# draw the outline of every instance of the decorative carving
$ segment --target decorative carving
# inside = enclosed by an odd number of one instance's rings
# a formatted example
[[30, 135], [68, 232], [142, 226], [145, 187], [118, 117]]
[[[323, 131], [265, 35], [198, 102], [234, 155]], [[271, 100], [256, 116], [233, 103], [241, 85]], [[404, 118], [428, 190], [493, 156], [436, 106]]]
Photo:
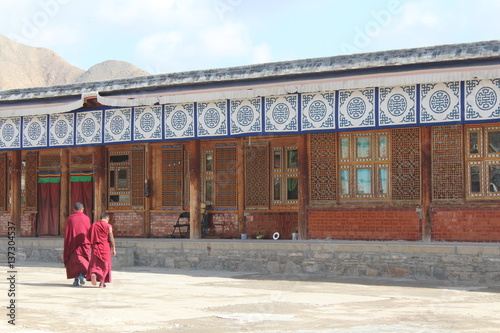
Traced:
[[237, 158], [236, 160], [237, 152], [237, 147], [229, 147], [227, 148], [216, 148], [216, 156], [215, 160], [216, 164], [215, 170], [216, 172], [215, 195], [215, 202], [217, 207], [236, 207], [237, 203], [237, 177], [236, 172]]
[[434, 200], [441, 200], [459, 199], [463, 198], [463, 189], [464, 181], [463, 177], [462, 134], [462, 129], [460, 125], [442, 126], [433, 127], [432, 132], [432, 178], [433, 190], [432, 194]]
[[392, 147], [391, 185], [392, 197], [393, 200], [406, 200], [411, 201], [420, 200], [421, 195], [420, 166], [420, 161], [421, 157], [420, 150], [420, 132], [418, 128], [410, 128], [408, 129], [394, 129], [392, 132], [392, 137], [391, 141]]
[[310, 187], [311, 195], [310, 199], [312, 203], [322, 201], [332, 201], [337, 199], [336, 195], [337, 179], [336, 175], [337, 171], [336, 158], [336, 153], [337, 149], [336, 144], [335, 133], [322, 133], [318, 134], [311, 134], [310, 141], [310, 162], [311, 166], [310, 179]]
[[253, 145], [247, 145], [245, 151], [245, 206], [247, 209], [258, 208], [268, 208], [270, 195], [269, 192], [269, 148], [267, 144], [255, 144]]

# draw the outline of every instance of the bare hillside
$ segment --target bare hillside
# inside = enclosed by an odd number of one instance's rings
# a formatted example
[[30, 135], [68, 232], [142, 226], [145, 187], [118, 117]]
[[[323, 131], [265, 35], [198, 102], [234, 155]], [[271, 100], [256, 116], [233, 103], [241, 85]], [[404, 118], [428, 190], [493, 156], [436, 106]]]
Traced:
[[0, 36], [0, 90], [58, 85], [116, 79], [137, 76], [150, 75], [131, 64], [123, 61], [109, 60], [93, 66], [87, 71], [74, 66], [70, 64], [60, 56], [51, 50], [44, 48], [27, 46], [13, 41], [1, 35]]

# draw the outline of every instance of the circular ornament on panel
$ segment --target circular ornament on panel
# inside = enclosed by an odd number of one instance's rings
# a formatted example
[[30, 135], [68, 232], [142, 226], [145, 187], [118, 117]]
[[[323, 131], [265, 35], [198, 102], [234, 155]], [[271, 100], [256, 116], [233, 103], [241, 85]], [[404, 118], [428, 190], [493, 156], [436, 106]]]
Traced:
[[363, 117], [366, 112], [366, 104], [364, 100], [362, 98], [358, 97], [354, 97], [348, 102], [347, 107], [347, 114], [353, 119], [359, 119]]
[[178, 110], [173, 113], [170, 120], [172, 127], [176, 130], [181, 130], [186, 126], [187, 122], [187, 117], [185, 112], [180, 110]]
[[445, 91], [443, 90], [438, 90], [432, 94], [429, 100], [429, 106], [432, 111], [436, 113], [442, 113], [446, 111], [450, 107], [451, 101], [450, 95]]
[[476, 105], [482, 110], [489, 110], [493, 108], [497, 103], [497, 93], [492, 88], [488, 87], [483, 87], [477, 91], [475, 98]]
[[125, 126], [125, 122], [122, 116], [120, 115], [115, 115], [115, 116], [111, 118], [110, 125], [110, 131], [115, 135], [117, 135], [123, 132]]
[[389, 99], [387, 103], [387, 108], [389, 113], [394, 116], [398, 117], [403, 115], [406, 112], [408, 104], [406, 98], [401, 94], [397, 93], [392, 95]]
[[95, 133], [96, 129], [96, 124], [93, 118], [86, 118], [82, 123], [81, 128], [81, 132], [85, 137], [89, 137], [93, 135]]
[[283, 124], [287, 122], [290, 116], [290, 111], [288, 106], [284, 103], [278, 103], [274, 108], [272, 112], [272, 117], [274, 121], [278, 124]]
[[246, 105], [242, 106], [238, 110], [236, 115], [238, 123], [242, 126], [248, 126], [253, 123], [254, 118], [254, 114], [253, 110], [250, 106]]
[[42, 130], [40, 124], [37, 122], [33, 122], [29, 125], [27, 133], [30, 140], [34, 141], [40, 138]]
[[327, 107], [326, 105], [323, 101], [317, 100], [313, 102], [312, 102], [309, 108], [309, 118], [315, 122], [319, 122], [322, 121], [325, 117], [327, 113]]
[[145, 132], [151, 132], [155, 127], [155, 117], [149, 112], [145, 112], [141, 117], [139, 122], [140, 124], [140, 128]]
[[54, 128], [55, 136], [60, 139], [64, 138], [67, 135], [68, 131], [68, 127], [69, 129], [67, 122], [61, 119], [60, 119], [55, 123]]
[[211, 108], [206, 111], [204, 119], [205, 121], [206, 126], [213, 129], [214, 128], [216, 128], [219, 124], [220, 120], [220, 116], [218, 111], [214, 108]]
[[2, 135], [3, 139], [9, 142], [13, 140], [15, 135], [15, 128], [12, 124], [8, 123], [9, 124], [4, 125], [2, 129]]

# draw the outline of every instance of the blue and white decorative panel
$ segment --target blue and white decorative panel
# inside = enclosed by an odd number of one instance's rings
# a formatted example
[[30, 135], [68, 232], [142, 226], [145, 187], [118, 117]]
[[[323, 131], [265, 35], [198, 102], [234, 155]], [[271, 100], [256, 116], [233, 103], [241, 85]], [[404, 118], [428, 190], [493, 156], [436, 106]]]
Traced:
[[465, 120], [500, 119], [500, 79], [495, 79], [493, 80], [471, 80], [465, 82], [466, 92], [466, 101]]
[[197, 115], [198, 117], [198, 131], [197, 133], [198, 137], [223, 136], [228, 134], [227, 123], [227, 103], [224, 99], [220, 101], [208, 102], [204, 102], [198, 103]]
[[98, 144], [102, 143], [103, 135], [102, 131], [103, 119], [103, 112], [99, 110], [97, 111], [80, 112], [76, 114], [76, 144], [80, 145], [87, 144]]
[[118, 109], [106, 110], [104, 115], [105, 119], [104, 135], [104, 139], [105, 143], [116, 142], [124, 142], [131, 141], [131, 130], [132, 108], [126, 108], [124, 109]]
[[294, 132], [298, 131], [298, 94], [292, 94], [292, 95], [268, 97], [265, 98], [265, 128], [266, 132]]
[[23, 117], [23, 144], [22, 142], [23, 147], [46, 147], [48, 142], [48, 120], [47, 115], [43, 115], [39, 116], [27, 116]]
[[49, 145], [52, 146], [74, 145], [74, 125], [75, 113], [68, 113], [66, 114], [54, 114], [50, 115], [49, 140]]
[[230, 101], [231, 134], [257, 133], [262, 131], [262, 113], [261, 98], [255, 98], [251, 99], [239, 99]]
[[307, 94], [302, 94], [302, 119], [301, 130], [310, 130], [333, 129], [335, 128], [335, 92], [323, 92], [325, 93]]
[[0, 148], [21, 148], [21, 117], [12, 117], [10, 118], [0, 118]]
[[421, 84], [421, 106], [420, 123], [455, 122], [461, 120], [460, 107], [460, 84], [457, 80], [456, 82], [449, 82], [433, 84]]
[[361, 90], [345, 90], [339, 92], [339, 128], [341, 129], [356, 128], [361, 127], [363, 128], [375, 126], [374, 96], [375, 92], [374, 87], [369, 89]]
[[134, 140], [158, 140], [162, 139], [162, 106], [150, 106], [146, 107], [134, 107]]
[[382, 126], [394, 125], [415, 124], [417, 120], [416, 109], [416, 86], [412, 85], [413, 86], [393, 87], [384, 87], [379, 89], [379, 125]]
[[165, 112], [164, 117], [165, 115], [165, 139], [186, 138], [190, 138], [194, 137], [194, 103], [187, 103], [185, 104], [169, 104], [164, 106]]

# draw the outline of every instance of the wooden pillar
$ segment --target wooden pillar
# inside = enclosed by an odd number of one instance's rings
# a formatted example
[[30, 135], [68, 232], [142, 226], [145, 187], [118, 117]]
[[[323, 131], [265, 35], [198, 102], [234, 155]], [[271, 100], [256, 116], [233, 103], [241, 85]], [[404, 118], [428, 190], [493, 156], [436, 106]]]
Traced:
[[201, 174], [200, 141], [198, 140], [193, 140], [190, 142], [189, 161], [190, 183], [190, 239], [201, 239], [201, 200]]
[[151, 150], [151, 146], [148, 142], [145, 147], [145, 183], [144, 187], [148, 189], [148, 193], [147, 198], [145, 195], [144, 207], [144, 211], [145, 217], [144, 221], [145, 225], [144, 232], [145, 237], [150, 238], [151, 236], [151, 217], [150, 210], [152, 198], [152, 194], [153, 166], [153, 151]]
[[244, 138], [241, 138], [238, 144], [237, 159], [237, 210], [238, 232], [238, 236], [246, 232], [246, 228], [245, 205], [245, 150]]
[[60, 213], [59, 234], [64, 235], [66, 224], [67, 217], [69, 216], [69, 206], [70, 188], [71, 184], [69, 180], [69, 153], [68, 149], [61, 149], [60, 157], [61, 169], [61, 184], [60, 182], [61, 190], [60, 209]]
[[432, 235], [430, 207], [432, 198], [432, 128], [428, 126], [421, 128], [421, 139], [422, 147], [421, 145], [422, 179], [422, 205], [421, 210], [422, 236], [422, 240], [426, 241], [430, 241]]
[[21, 182], [22, 166], [21, 168], [22, 162], [21, 151], [12, 151], [11, 154], [11, 159], [12, 163], [11, 170], [11, 197], [10, 218], [10, 222], [14, 223], [15, 227], [16, 237], [19, 237], [21, 234]]
[[310, 195], [309, 192], [309, 145], [308, 147], [309, 139], [309, 135], [305, 134], [298, 135], [298, 156], [299, 160], [298, 175], [299, 200], [298, 201], [298, 223], [299, 239], [307, 239], [307, 208], [309, 204]]
[[106, 211], [107, 207], [107, 202], [106, 198], [107, 192], [107, 186], [106, 157], [106, 150], [105, 146], [97, 146], [95, 149], [94, 181], [94, 221], [99, 221], [100, 214]]

